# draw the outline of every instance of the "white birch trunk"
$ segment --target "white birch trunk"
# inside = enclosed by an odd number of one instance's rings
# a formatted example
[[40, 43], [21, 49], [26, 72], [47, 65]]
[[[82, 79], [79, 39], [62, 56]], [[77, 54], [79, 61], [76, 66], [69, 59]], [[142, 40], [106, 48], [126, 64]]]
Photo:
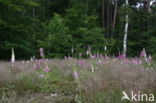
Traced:
[[[126, 20], [126, 21], [124, 34], [123, 47], [123, 54], [126, 55], [127, 49], [127, 39], [128, 31], [129, 19], [129, 15], [127, 13], [125, 18]], [[126, 6], [128, 6], [129, 2], [128, 4], [128, 0], [126, 0]]]

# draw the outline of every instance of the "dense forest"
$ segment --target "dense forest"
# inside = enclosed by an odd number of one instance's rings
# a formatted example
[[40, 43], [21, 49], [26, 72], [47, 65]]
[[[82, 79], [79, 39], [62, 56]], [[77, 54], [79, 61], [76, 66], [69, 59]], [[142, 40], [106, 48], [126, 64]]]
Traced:
[[102, 54], [107, 53], [108, 55], [115, 56], [123, 52], [124, 48], [123, 44], [126, 43], [126, 47], [124, 53], [126, 53], [128, 57], [134, 56], [138, 56], [141, 50], [145, 48], [148, 54], [150, 54], [156, 57], [156, 0], [91, 0], [0, 0], [0, 59], [9, 59], [11, 56], [11, 49], [14, 48], [16, 57], [18, 59], [25, 59], [29, 58], [33, 56], [38, 57], [39, 53], [38, 52], [39, 48], [43, 47], [46, 57], [53, 58], [61, 58], [65, 56], [72, 56], [76, 57], [81, 53], [85, 58], [87, 49], [91, 49], [92, 53], [100, 53]]

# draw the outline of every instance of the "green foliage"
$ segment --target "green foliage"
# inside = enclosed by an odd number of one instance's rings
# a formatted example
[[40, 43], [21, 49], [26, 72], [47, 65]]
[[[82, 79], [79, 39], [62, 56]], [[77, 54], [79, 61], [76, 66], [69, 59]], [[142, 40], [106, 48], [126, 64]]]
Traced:
[[[124, 31], [125, 19], [125, 14], [129, 15], [128, 41], [128, 56], [134, 56], [138, 55], [142, 48], [145, 48], [149, 54], [155, 55], [156, 49], [155, 50], [156, 27], [155, 29], [156, 22], [155, 17], [156, 19], [155, 11], [156, 13], [156, 8], [155, 4], [151, 5], [149, 11], [146, 6], [141, 6], [137, 8], [134, 6], [138, 3], [145, 3], [144, 0], [129, 0], [129, 5], [125, 5], [125, 0], [118, 1], [118, 6], [117, 13], [116, 24], [114, 29], [112, 29], [113, 20], [115, 3], [108, 0], [104, 0], [104, 17], [102, 15], [101, 8], [102, 10], [102, 5], [100, 0], [44, 0], [46, 1], [38, 0], [0, 0], [0, 54], [0, 58], [9, 60], [11, 48], [14, 47], [17, 60], [18, 59], [23, 59], [29, 58], [32, 56], [38, 57], [38, 49], [41, 47], [45, 48], [45, 52], [47, 57], [57, 57], [61, 58], [65, 56], [72, 55], [71, 50], [72, 46], [74, 48], [74, 52], [73, 56], [77, 57], [81, 52], [84, 57], [88, 46], [90, 45], [93, 53], [104, 53], [103, 49], [105, 45], [107, 46], [109, 55], [113, 55], [113, 54], [117, 55], [119, 51], [122, 51], [122, 47]], [[105, 27], [101, 28], [102, 21], [104, 19], [104, 26]]]
[[25, 5], [30, 5], [28, 6], [36, 7], [40, 5], [36, 2], [29, 0], [30, 1], [25, 1]]
[[66, 22], [69, 27], [70, 32], [72, 37], [72, 44], [75, 50], [75, 55], [78, 55], [81, 51], [81, 53], [85, 53], [89, 44], [93, 49], [93, 53], [95, 53], [100, 52], [101, 48], [103, 48], [105, 41], [103, 34], [102, 35], [103, 30], [99, 27], [98, 28], [97, 17], [96, 15], [88, 15], [88, 10], [87, 12], [86, 5], [83, 3], [76, 3], [74, 2], [71, 8], [67, 9], [66, 12], [67, 12], [66, 17]]
[[[35, 18], [32, 16], [28, 16], [28, 12], [30, 8], [29, 6], [29, 9], [24, 8], [24, 5], [26, 5], [25, 1], [20, 1], [20, 2], [16, 0], [12, 1], [7, 0], [4, 4], [4, 2], [0, 4], [3, 8], [0, 10], [2, 13], [2, 15], [0, 17], [0, 30], [1, 38], [0, 36], [1, 43], [0, 47], [2, 50], [0, 54], [3, 54], [5, 58], [10, 58], [10, 49], [13, 47], [15, 47], [16, 55], [17, 58], [20, 58], [22, 55], [22, 58], [28, 58], [28, 56], [33, 55], [34, 51], [34, 38], [32, 38], [32, 35], [34, 35], [34, 30], [36, 30], [35, 26], [33, 26], [33, 23], [36, 23], [36, 27], [38, 25], [37, 20], [38, 22], [37, 18]], [[31, 8], [35, 7], [31, 5]], [[5, 54], [3, 53], [5, 52]], [[35, 4], [35, 1], [34, 2]]]
[[63, 18], [60, 17], [60, 15], [55, 13], [53, 18], [48, 22], [50, 23], [46, 23], [45, 30], [47, 31], [45, 35], [46, 35], [44, 39], [44, 41], [39, 41], [40, 45], [44, 47], [48, 52], [48, 57], [63, 57], [64, 55], [68, 55], [69, 51], [71, 47], [70, 44], [71, 46], [70, 40], [71, 42], [71, 37], [69, 33], [68, 27], [65, 24]]

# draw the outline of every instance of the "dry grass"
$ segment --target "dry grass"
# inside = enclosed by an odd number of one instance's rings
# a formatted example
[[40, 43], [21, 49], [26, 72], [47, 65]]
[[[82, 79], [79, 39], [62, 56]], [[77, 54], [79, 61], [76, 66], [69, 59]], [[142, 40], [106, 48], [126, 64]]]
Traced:
[[[9, 103], [64, 103], [76, 103], [76, 98], [83, 103], [121, 103], [122, 90], [129, 92], [129, 91], [133, 91], [137, 92], [139, 91], [147, 93], [152, 93], [156, 94], [155, 92], [156, 88], [156, 69], [147, 69], [148, 66], [141, 64], [134, 65], [131, 63], [126, 64], [122, 64], [122, 60], [117, 59], [113, 58], [111, 59], [100, 59], [101, 62], [99, 63], [99, 59], [93, 59], [75, 60], [77, 59], [67, 60], [53, 59], [48, 61], [48, 65], [50, 69], [50, 72], [54, 72], [54, 74], [56, 81], [51, 81], [52, 91], [43, 92], [38, 89], [36, 89], [40, 83], [37, 78], [38, 78], [36, 71], [33, 67], [36, 61], [31, 62], [27, 63], [27, 62], [23, 63], [22, 61], [17, 61], [12, 69], [10, 62], [0, 62], [0, 87], [2, 88], [6, 87], [6, 83], [7, 84], [15, 86], [12, 90], [16, 93], [16, 97], [9, 102], [9, 97], [7, 101], [3, 103]], [[72, 77], [73, 65], [76, 66], [79, 78], [76, 82]], [[23, 78], [23, 74], [30, 77], [27, 81]], [[92, 63], [96, 72], [92, 72], [91, 65]], [[40, 69], [44, 68], [44, 63], [42, 63]], [[57, 93], [56, 97], [50, 95]], [[56, 78], [59, 74], [61, 77]], [[78, 94], [78, 98], [76, 97]]]

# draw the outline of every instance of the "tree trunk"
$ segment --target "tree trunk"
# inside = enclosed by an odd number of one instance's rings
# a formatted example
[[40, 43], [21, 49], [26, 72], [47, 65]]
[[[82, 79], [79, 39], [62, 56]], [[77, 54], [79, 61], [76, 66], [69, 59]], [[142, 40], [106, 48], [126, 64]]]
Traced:
[[[129, 15], [127, 13], [125, 18], [126, 20], [126, 21], [124, 34], [123, 47], [123, 53], [126, 57], [127, 47], [127, 39], [128, 31], [129, 19]], [[128, 6], [129, 2], [128, 4], [128, 0], [126, 0], [126, 6]]]
[[86, 11], [86, 17], [88, 16], [88, 12], [87, 14], [88, 10], [88, 4], [87, 0], [85, 1]]
[[110, 2], [108, 0], [107, 3], [108, 1], [107, 6], [107, 19], [106, 30], [107, 28], [106, 32], [108, 39], [110, 35], [109, 36], [110, 23]]
[[117, 9], [118, 4], [118, 0], [115, 0], [115, 4], [114, 13], [113, 20], [112, 29], [114, 30], [116, 22]]
[[[33, 33], [32, 40], [33, 38], [32, 43], [34, 44], [32, 44], [35, 50], [35, 47], [36, 38], [35, 31], [35, 22], [33, 20]], [[33, 8], [33, 15], [32, 15], [34, 19], [35, 17], [35, 8]], [[33, 52], [33, 55], [35, 55], [35, 52]]]
[[102, 0], [102, 28], [105, 28], [105, 23], [104, 20], [105, 22], [104, 13], [104, 0]]
[[112, 26], [113, 24], [113, 5], [112, 4], [113, 0], [110, 0], [110, 9], [109, 13], [110, 11], [109, 19], [110, 17], [109, 22], [109, 38], [111, 38], [113, 34]]
[[[35, 18], [35, 9], [33, 7], [33, 18]], [[33, 43], [35, 40], [35, 34], [33, 30]], [[33, 22], [33, 28], [35, 28], [35, 22]]]

